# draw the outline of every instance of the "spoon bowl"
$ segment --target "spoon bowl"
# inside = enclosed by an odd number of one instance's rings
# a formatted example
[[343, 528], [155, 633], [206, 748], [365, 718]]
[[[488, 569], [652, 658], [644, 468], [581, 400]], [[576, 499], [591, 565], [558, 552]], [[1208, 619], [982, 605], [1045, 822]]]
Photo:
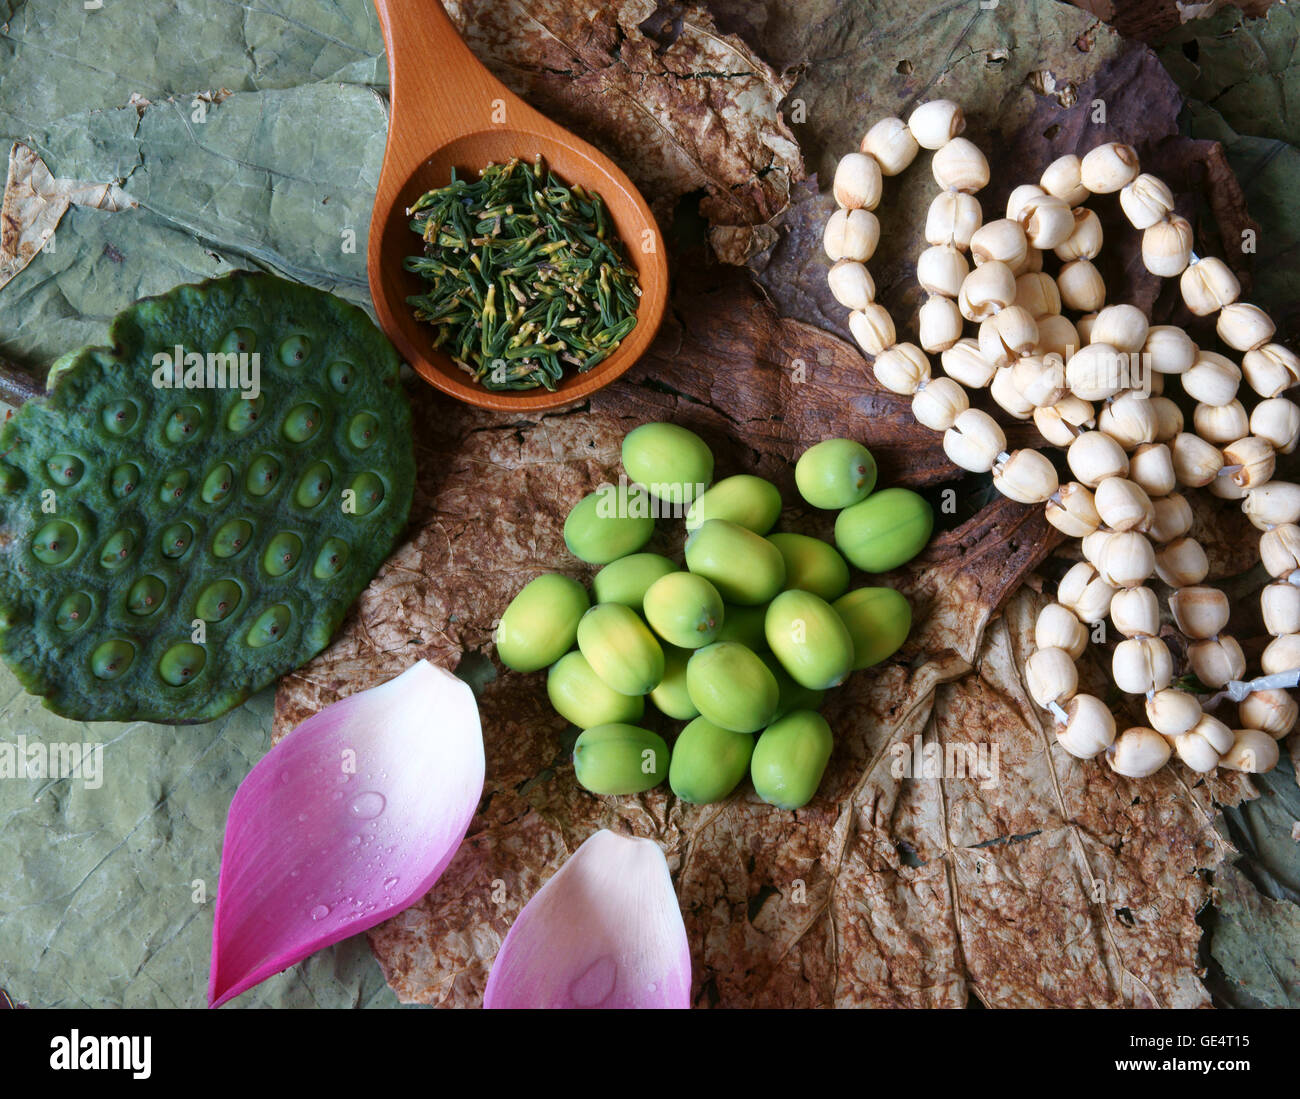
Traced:
[[[576, 403], [622, 374], [648, 348], [663, 317], [668, 293], [668, 271], [661, 234], [647, 203], [624, 173], [599, 150], [540, 115], [492, 77], [465, 45], [437, 0], [375, 0], [389, 57], [392, 107], [385, 156], [370, 226], [368, 264], [370, 288], [380, 326], [420, 376], [445, 393], [476, 406], [502, 411], [541, 411]], [[425, 280], [403, 268], [404, 258], [422, 251], [422, 240], [410, 227], [409, 207], [425, 192], [449, 184], [453, 167], [461, 178], [471, 178], [488, 163], [503, 163], [515, 157], [530, 162], [540, 155], [565, 184], [580, 184], [603, 199], [630, 265], [636, 270], [641, 291], [635, 327], [609, 356], [587, 373], [567, 372], [555, 390], [496, 391], [481, 386], [433, 343], [434, 327], [417, 319], [407, 299], [428, 289]]]

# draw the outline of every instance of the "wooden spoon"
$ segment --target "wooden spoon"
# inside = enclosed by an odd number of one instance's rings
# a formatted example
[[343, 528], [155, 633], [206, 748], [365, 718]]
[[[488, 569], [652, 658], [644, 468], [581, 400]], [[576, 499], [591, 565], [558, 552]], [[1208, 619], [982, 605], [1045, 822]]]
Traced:
[[[599, 151], [535, 111], [497, 81], [471, 53], [437, 0], [375, 0], [389, 61], [391, 112], [385, 156], [371, 220], [368, 251], [369, 283], [379, 323], [399, 351], [426, 381], [460, 400], [489, 409], [528, 412], [576, 403], [623, 373], [647, 349], [663, 317], [668, 293], [668, 272], [662, 237], [648, 205], [624, 173]], [[492, 391], [478, 384], [432, 343], [433, 327], [416, 319], [407, 297], [427, 290], [425, 281], [403, 269], [404, 257], [420, 252], [420, 238], [410, 230], [407, 210], [422, 193], [450, 182], [453, 165], [464, 178], [490, 163], [517, 157], [530, 161], [540, 154], [565, 183], [579, 184], [602, 197], [623, 242], [628, 261], [636, 268], [642, 292], [635, 327], [610, 356], [587, 373], [567, 373], [556, 391]]]

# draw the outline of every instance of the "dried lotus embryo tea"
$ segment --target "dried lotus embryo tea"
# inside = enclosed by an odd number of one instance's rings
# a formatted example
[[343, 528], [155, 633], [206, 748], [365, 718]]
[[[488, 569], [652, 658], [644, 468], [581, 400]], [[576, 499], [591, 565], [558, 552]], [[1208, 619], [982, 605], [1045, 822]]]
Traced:
[[530, 165], [518, 159], [485, 167], [474, 182], [453, 175], [449, 185], [427, 192], [410, 208], [411, 228], [424, 240], [424, 254], [408, 256], [404, 267], [430, 283], [428, 292], [407, 298], [418, 319], [434, 326], [434, 344], [488, 390], [556, 389], [567, 367], [579, 373], [589, 371], [610, 355], [635, 326], [640, 287], [602, 198], [578, 185], [565, 185], [539, 158]]
[[57, 713], [74, 719], [186, 723], [213, 719], [320, 651], [394, 545], [408, 518], [415, 477], [410, 416], [396, 352], [361, 310], [331, 295], [266, 275], [239, 273], [138, 302], [114, 318], [108, 347], [86, 347], [61, 358], [50, 371], [46, 395], [26, 401], [0, 430], [0, 654], [25, 686]]

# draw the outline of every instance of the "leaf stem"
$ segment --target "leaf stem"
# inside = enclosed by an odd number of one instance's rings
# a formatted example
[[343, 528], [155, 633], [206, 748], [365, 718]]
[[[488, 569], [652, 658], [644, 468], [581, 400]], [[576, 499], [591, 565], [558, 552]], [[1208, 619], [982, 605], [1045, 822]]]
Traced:
[[30, 400], [44, 396], [46, 391], [43, 380], [37, 380], [30, 371], [0, 356], [0, 400], [12, 406], [17, 407]]

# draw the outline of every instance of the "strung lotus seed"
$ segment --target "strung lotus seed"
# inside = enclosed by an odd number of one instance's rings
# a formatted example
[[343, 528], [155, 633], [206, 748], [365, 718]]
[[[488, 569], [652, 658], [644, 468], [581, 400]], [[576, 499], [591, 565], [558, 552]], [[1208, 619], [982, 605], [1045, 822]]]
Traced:
[[377, 437], [379, 423], [376, 417], [368, 412], [361, 412], [352, 418], [348, 426], [348, 439], [351, 445], [360, 450], [368, 449]]
[[252, 524], [245, 519], [233, 519], [224, 523], [213, 536], [212, 552], [215, 557], [225, 559], [235, 556], [247, 545], [252, 536]]
[[303, 548], [301, 539], [297, 535], [290, 532], [282, 532], [275, 535], [268, 544], [263, 557], [263, 565], [268, 574], [275, 576], [285, 575], [293, 569], [300, 557]]
[[294, 499], [299, 506], [305, 508], [314, 508], [327, 496], [332, 483], [332, 473], [328, 464], [322, 461], [314, 464], [306, 470], [300, 479], [295, 490]]
[[312, 347], [310, 339], [303, 335], [294, 335], [283, 341], [280, 345], [278, 355], [281, 362], [287, 366], [298, 366], [305, 362], [310, 355]]
[[257, 340], [255, 331], [245, 327], [240, 327], [232, 330], [223, 340], [220, 350], [224, 353], [250, 353], [255, 350]]
[[265, 398], [259, 394], [256, 398], [246, 399], [242, 396], [235, 399], [226, 417], [226, 426], [229, 431], [235, 434], [243, 434], [255, 426], [264, 410]]
[[78, 546], [79, 536], [76, 528], [69, 523], [61, 520], [54, 520], [47, 523], [37, 532], [33, 541], [32, 551], [34, 556], [43, 563], [49, 565], [59, 564], [69, 559]]
[[84, 464], [80, 458], [69, 454], [57, 454], [49, 459], [46, 464], [50, 477], [55, 483], [64, 486], [70, 486], [76, 484], [84, 474]]
[[8, 495], [19, 491], [26, 485], [26, 478], [23, 472], [11, 466], [3, 465], [0, 469], [0, 495]]
[[134, 402], [127, 400], [122, 400], [107, 403], [101, 413], [102, 422], [107, 430], [113, 434], [120, 435], [127, 434], [136, 423], [139, 415], [139, 409]]
[[161, 607], [166, 595], [166, 584], [158, 577], [153, 575], [145, 575], [137, 580], [128, 592], [127, 607], [130, 612], [138, 616], [146, 616], [154, 613]]
[[281, 470], [279, 462], [272, 455], [264, 454], [254, 459], [248, 468], [245, 481], [247, 491], [254, 496], [261, 497], [268, 494], [278, 482]]
[[65, 596], [56, 610], [55, 620], [58, 628], [64, 632], [71, 633], [83, 627], [91, 616], [92, 604], [90, 596], [84, 592], [78, 591]]
[[308, 402], [295, 406], [287, 415], [281, 431], [289, 441], [297, 443], [306, 441], [318, 432], [322, 421], [322, 411], [318, 405]]
[[338, 538], [329, 538], [320, 551], [313, 566], [313, 575], [319, 579], [329, 579], [338, 575], [346, 565], [350, 551], [346, 542]]
[[100, 555], [100, 565], [107, 569], [114, 570], [126, 563], [133, 555], [136, 545], [136, 536], [133, 531], [125, 529], [114, 533], [104, 545]]
[[177, 409], [168, 419], [164, 433], [167, 440], [173, 443], [177, 443], [195, 438], [201, 425], [202, 414], [198, 406], [188, 405]]
[[181, 686], [191, 681], [204, 667], [206, 660], [206, 653], [203, 647], [193, 643], [186, 642], [177, 644], [168, 649], [159, 662], [158, 670], [164, 681], [173, 686]]
[[117, 639], [102, 643], [93, 652], [91, 658], [91, 670], [96, 677], [106, 680], [118, 678], [128, 670], [133, 662], [135, 654], [135, 648], [129, 641]]
[[379, 477], [372, 473], [367, 472], [359, 475], [353, 479], [349, 490], [353, 493], [353, 514], [365, 516], [378, 507], [384, 498], [384, 486]]
[[205, 503], [213, 504], [224, 500], [229, 493], [234, 482], [235, 472], [231, 465], [223, 462], [214, 467], [206, 476], [201, 489], [201, 497]]
[[141, 474], [139, 468], [132, 463], [124, 463], [114, 468], [110, 478], [110, 490], [113, 496], [118, 499], [123, 499], [132, 494], [139, 483]]
[[181, 522], [169, 526], [163, 531], [160, 540], [160, 550], [164, 557], [172, 559], [177, 559], [183, 556], [189, 548], [193, 540], [194, 534], [193, 530], [187, 523]]
[[287, 634], [292, 618], [291, 610], [285, 604], [276, 604], [264, 611], [253, 624], [247, 636], [247, 644], [253, 648], [260, 648], [278, 641]]
[[242, 599], [242, 590], [236, 582], [228, 578], [210, 584], [201, 592], [196, 602], [196, 614], [207, 622], [220, 622], [229, 616], [238, 606]]
[[170, 472], [165, 476], [159, 488], [158, 497], [162, 504], [171, 504], [177, 502], [186, 494], [190, 481], [190, 473], [186, 470], [178, 469]]
[[345, 393], [351, 388], [355, 374], [355, 369], [352, 364], [342, 361], [335, 361], [328, 368], [328, 376], [331, 386], [340, 394]]

